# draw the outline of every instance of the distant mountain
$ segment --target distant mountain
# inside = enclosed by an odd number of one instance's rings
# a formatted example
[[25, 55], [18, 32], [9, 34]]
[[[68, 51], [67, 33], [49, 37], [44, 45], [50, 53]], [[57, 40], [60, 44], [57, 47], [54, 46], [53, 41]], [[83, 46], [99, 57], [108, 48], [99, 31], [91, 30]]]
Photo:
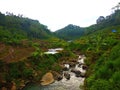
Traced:
[[72, 40], [78, 38], [84, 34], [84, 28], [82, 28], [78, 26], [71, 24], [69, 24], [69, 25], [61, 29], [56, 31], [57, 32], [54, 32], [57, 37], [67, 40]]

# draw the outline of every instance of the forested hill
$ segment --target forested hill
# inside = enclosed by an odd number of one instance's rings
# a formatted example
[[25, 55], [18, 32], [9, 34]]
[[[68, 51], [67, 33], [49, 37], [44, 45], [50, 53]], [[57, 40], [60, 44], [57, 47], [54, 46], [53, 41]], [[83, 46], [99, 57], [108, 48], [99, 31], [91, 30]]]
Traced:
[[12, 42], [16, 42], [22, 39], [27, 38], [37, 38], [42, 39], [49, 38], [51, 35], [50, 29], [49, 31], [47, 28], [48, 27], [42, 24], [38, 22], [40, 21], [34, 20], [27, 18], [22, 17], [22, 15], [17, 16], [12, 13], [7, 13], [6, 15], [1, 13], [0, 14], [0, 41], [7, 42], [5, 41], [9, 42], [7, 41]]
[[[7, 42], [5, 41], [10, 42], [17, 42], [22, 39], [30, 38], [34, 38], [45, 39], [50, 37], [53, 36], [53, 35], [47, 27], [48, 26], [46, 26], [42, 24], [38, 22], [40, 21], [30, 19], [28, 18], [22, 17], [22, 15], [19, 15], [17, 16], [12, 13], [7, 13], [6, 15], [1, 13], [0, 14], [0, 41]], [[97, 23], [88, 27], [82, 28], [78, 26], [70, 24], [67, 26], [61, 29], [56, 31], [55, 33], [54, 31], [54, 35], [55, 35], [59, 38], [66, 40], [74, 40], [79, 38], [84, 35], [87, 35], [91, 33], [95, 32], [99, 30], [101, 30], [110, 26], [116, 26], [120, 24], [120, 10], [118, 9], [119, 10], [115, 10], [111, 15], [104, 17], [105, 16], [100, 16], [96, 21]]]
[[100, 16], [96, 21], [97, 24], [95, 24], [85, 28], [85, 33], [88, 34], [92, 33], [99, 30], [110, 27], [111, 26], [115, 26], [120, 25], [120, 10], [118, 9], [114, 11], [115, 12], [105, 17], [104, 16]]
[[61, 29], [56, 31], [55, 34], [57, 37], [67, 40], [70, 40], [75, 39], [83, 35], [84, 33], [84, 28], [82, 28], [78, 26], [70, 24], [69, 25]]
[[[90, 27], [82, 28], [78, 26], [74, 25], [71, 24], [53, 33], [58, 37], [67, 40], [74, 40], [70, 43], [69, 43], [63, 40], [53, 37], [53, 34], [48, 30], [46, 26], [42, 24], [38, 21], [23, 17], [20, 15], [17, 16], [11, 13], [4, 14], [0, 13], [0, 90], [24, 90], [22, 88], [32, 82], [33, 83], [41, 83], [41, 79], [44, 74], [48, 72], [52, 72], [54, 76], [55, 80], [60, 80], [61, 76], [61, 71], [66, 70], [65, 64], [72, 64], [69, 66], [74, 67], [76, 63], [78, 63], [77, 59], [78, 55], [80, 55], [84, 54], [86, 57], [85, 62], [87, 71], [85, 75], [82, 75], [82, 77], [85, 76], [85, 80], [84, 87], [80, 86], [81, 87], [85, 89], [83, 90], [120, 90], [120, 11], [118, 8], [115, 12], [110, 15], [106, 17], [101, 16], [96, 20], [98, 24], [91, 25]], [[63, 50], [58, 53], [51, 55], [53, 54], [45, 54], [46, 50], [47, 51], [52, 48], [63, 48]], [[83, 68], [82, 64], [79, 66]], [[16, 87], [16, 89], [11, 88]], [[79, 73], [81, 74], [81, 70]]]
[[88, 27], [82, 28], [78, 26], [74, 25], [71, 24], [61, 29], [56, 31], [55, 33], [57, 37], [67, 40], [71, 40], [79, 38], [84, 35], [87, 35], [103, 29], [106, 28], [110, 27], [111, 26], [115, 26], [120, 25], [120, 10], [118, 9], [119, 10], [115, 10], [114, 13], [111, 14], [105, 17], [103, 16], [101, 16], [96, 20], [96, 24], [92, 25]]

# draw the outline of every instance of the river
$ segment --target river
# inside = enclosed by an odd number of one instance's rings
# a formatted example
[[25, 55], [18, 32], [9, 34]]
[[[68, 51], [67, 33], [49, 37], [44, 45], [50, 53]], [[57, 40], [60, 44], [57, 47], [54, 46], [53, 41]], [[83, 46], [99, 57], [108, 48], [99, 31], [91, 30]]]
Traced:
[[86, 71], [87, 70], [83, 70], [82, 65], [79, 64], [84, 64], [84, 61], [85, 57], [86, 56], [82, 55], [78, 57], [78, 62], [74, 68], [70, 68], [69, 65], [70, 64], [65, 64], [66, 67], [69, 68], [68, 71], [64, 71], [62, 72], [65, 73], [69, 73], [70, 74], [70, 78], [68, 81], [65, 77], [64, 74], [63, 75], [63, 79], [59, 81], [55, 81], [55, 82], [51, 84], [46, 86], [36, 85], [32, 84], [25, 87], [23, 90], [81, 90], [83, 89], [79, 87], [83, 85], [84, 85], [84, 79], [86, 78], [82, 77], [76, 77], [76, 74], [73, 72], [71, 72], [71, 69], [79, 70], [80, 72], [85, 73]]

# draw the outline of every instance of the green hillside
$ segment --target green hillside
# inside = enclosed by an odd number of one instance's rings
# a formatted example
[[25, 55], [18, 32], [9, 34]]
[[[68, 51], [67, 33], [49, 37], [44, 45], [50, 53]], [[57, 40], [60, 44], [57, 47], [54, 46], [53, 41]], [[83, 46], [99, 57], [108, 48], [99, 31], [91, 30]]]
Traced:
[[[87, 64], [89, 68], [86, 75], [85, 86], [85, 90], [119, 90], [120, 80], [120, 54], [119, 56], [120, 50], [120, 25], [116, 26], [114, 26], [100, 30], [94, 33], [90, 34], [87, 36], [85, 36], [80, 39], [75, 41], [73, 45], [71, 50], [72, 50], [76, 49], [77, 51], [79, 50], [86, 55], [87, 59], [86, 60], [86, 64]], [[113, 29], [117, 30], [115, 31], [117, 32], [112, 32]]]
[[[101, 16], [96, 20], [97, 24], [92, 25], [89, 27], [82, 28], [78, 26], [74, 25], [71, 24], [53, 33], [51, 33], [49, 29], [38, 21], [23, 17], [21, 15], [17, 16], [11, 13], [7, 13], [7, 15], [0, 13], [0, 90], [12, 90], [11, 87], [15, 86], [17, 89], [14, 90], [22, 90], [23, 87], [29, 83], [41, 83], [41, 81], [40, 81], [42, 77], [45, 73], [49, 72], [53, 73], [54, 77], [55, 78], [60, 75], [64, 68], [64, 64], [69, 63], [75, 64], [78, 56], [84, 54], [86, 57], [85, 61], [87, 68], [88, 66], [85, 78], [83, 89], [86, 90], [119, 90], [120, 88], [120, 10], [118, 9], [119, 10], [115, 10], [115, 12], [110, 15], [106, 17]], [[52, 48], [63, 48], [64, 50], [56, 54], [44, 54], [44, 52], [49, 51], [47, 50]], [[70, 42], [68, 42], [64, 40], [73, 40]]]
[[7, 15], [0, 13], [0, 41], [2, 41], [8, 43], [18, 43], [20, 40], [29, 38], [30, 39], [34, 38], [43, 39], [48, 38], [53, 35], [51, 34], [50, 30], [47, 29], [47, 26], [44, 25], [39, 23], [39, 21], [30, 19], [29, 18], [25, 18], [21, 16], [17, 16], [11, 13], [8, 13]]
[[84, 34], [84, 28], [82, 28], [78, 26], [70, 24], [69, 25], [61, 29], [56, 31], [55, 34], [56, 36], [62, 39], [67, 40], [73, 40], [77, 38], [78, 38]]
[[105, 17], [101, 16], [96, 20], [96, 24], [92, 25], [91, 26], [82, 28], [78, 26], [74, 25], [71, 24], [59, 30], [55, 31], [55, 35], [60, 38], [66, 40], [72, 40], [77, 39], [84, 35], [89, 35], [87, 34], [94, 33], [96, 31], [101, 30], [108, 27], [113, 26], [115, 26], [120, 25], [120, 10], [115, 10], [115, 12]]
[[80, 38], [75, 40], [75, 41], [70, 43], [69, 46], [68, 46], [71, 51], [75, 51], [77, 52], [84, 53], [87, 58], [85, 62], [86, 62], [87, 66], [89, 67], [87, 71], [84, 88], [86, 90], [119, 90], [120, 88], [120, 51], [120, 14], [120, 10], [116, 10], [115, 13], [111, 14], [109, 18], [105, 19], [102, 21], [96, 24], [89, 27], [85, 28], [85, 35], [81, 37]]
[[[104, 19], [100, 20], [101, 19], [101, 15], [97, 20], [96, 19], [97, 24], [92, 25], [89, 27], [84, 28], [86, 29], [86, 34], [88, 34], [96, 31], [99, 30], [112, 26], [115, 26], [120, 25], [120, 10], [118, 9], [119, 10], [115, 10], [114, 13], [111, 14], [105, 17], [102, 16]], [[99, 22], [98, 23], [98, 21], [99, 21]]]

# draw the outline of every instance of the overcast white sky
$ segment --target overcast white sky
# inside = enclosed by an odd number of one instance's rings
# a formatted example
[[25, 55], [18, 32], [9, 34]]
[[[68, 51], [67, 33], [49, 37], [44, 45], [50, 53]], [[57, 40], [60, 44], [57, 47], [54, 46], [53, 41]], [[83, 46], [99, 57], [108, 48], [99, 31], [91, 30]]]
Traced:
[[120, 0], [0, 0], [0, 12], [5, 13], [6, 11], [11, 12], [12, 12], [17, 15], [18, 14], [22, 14], [26, 17], [28, 17], [32, 19], [36, 19], [39, 20], [40, 23], [47, 25], [50, 30], [53, 31], [57, 30], [58, 29], [62, 28], [67, 25], [70, 24], [78, 25], [81, 27], [85, 27], [96, 23], [96, 19], [100, 16], [105, 16], [111, 14], [111, 8], [116, 5], [120, 2]]

